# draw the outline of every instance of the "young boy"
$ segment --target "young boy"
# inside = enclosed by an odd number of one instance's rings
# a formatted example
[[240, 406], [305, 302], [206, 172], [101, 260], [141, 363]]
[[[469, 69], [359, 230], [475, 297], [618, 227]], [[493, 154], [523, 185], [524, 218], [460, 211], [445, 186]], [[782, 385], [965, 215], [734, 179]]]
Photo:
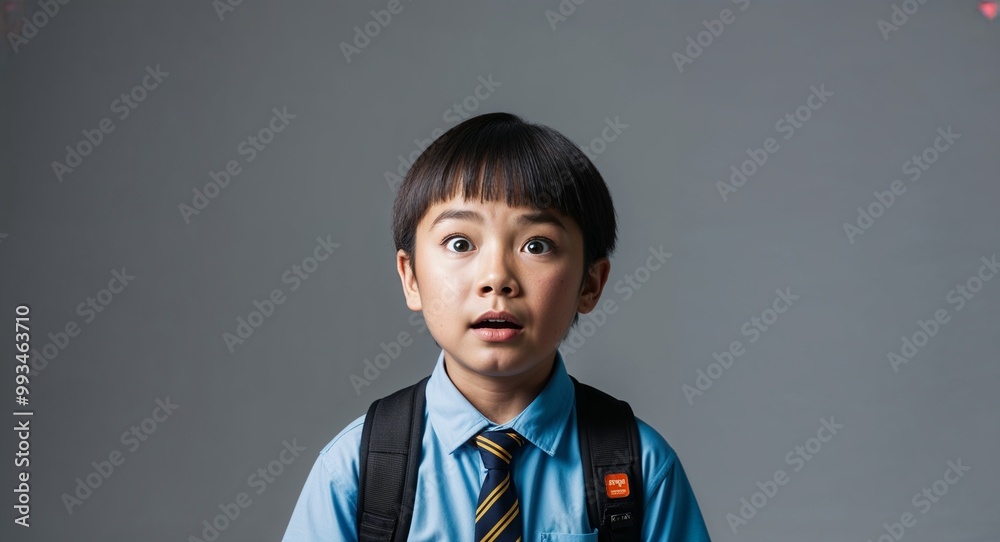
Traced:
[[[576, 145], [550, 127], [526, 123], [512, 114], [490, 113], [465, 120], [437, 139], [415, 161], [400, 187], [393, 208], [393, 231], [397, 252], [397, 266], [408, 308], [422, 312], [428, 331], [442, 350], [426, 385], [424, 421], [416, 493], [407, 540], [431, 541], [598, 541], [598, 533], [589, 525], [578, 436], [574, 387], [558, 347], [580, 315], [595, 308], [608, 278], [616, 237], [616, 217], [610, 194], [599, 172]], [[352, 421], [322, 450], [305, 483], [283, 541], [358, 540], [359, 449], [366, 415]], [[698, 505], [677, 455], [658, 432], [638, 418], [644, 500], [641, 540], [698, 542], [710, 540]]]

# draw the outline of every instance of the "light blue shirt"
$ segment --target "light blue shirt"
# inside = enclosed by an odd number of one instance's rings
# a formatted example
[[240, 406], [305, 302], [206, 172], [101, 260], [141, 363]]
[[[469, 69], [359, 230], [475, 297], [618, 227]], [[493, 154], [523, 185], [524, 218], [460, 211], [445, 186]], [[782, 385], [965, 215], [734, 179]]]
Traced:
[[[561, 353], [557, 353], [553, 374], [539, 395], [516, 417], [499, 427], [481, 414], [454, 385], [445, 371], [443, 349], [426, 386], [425, 430], [409, 541], [470, 541], [474, 539], [474, 521], [479, 493], [486, 475], [478, 449], [465, 443], [483, 429], [513, 429], [529, 441], [518, 451], [512, 471], [519, 500], [525, 541], [571, 542], [597, 542], [597, 531], [589, 526], [585, 500], [583, 472], [579, 450], [573, 384], [566, 370]], [[308, 476], [286, 530], [283, 542], [357, 541], [356, 524], [360, 444], [365, 414], [351, 422], [321, 451]], [[692, 542], [710, 541], [695, 497], [677, 455], [658, 432], [636, 416], [639, 428], [645, 501], [642, 539], [649, 541]]]

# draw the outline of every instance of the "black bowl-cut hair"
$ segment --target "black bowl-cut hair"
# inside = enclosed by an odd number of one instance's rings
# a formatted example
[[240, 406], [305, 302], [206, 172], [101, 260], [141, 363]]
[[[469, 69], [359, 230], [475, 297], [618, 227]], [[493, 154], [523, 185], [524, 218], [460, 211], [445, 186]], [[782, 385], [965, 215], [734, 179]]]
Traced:
[[430, 206], [461, 194], [466, 201], [478, 198], [481, 202], [502, 201], [513, 207], [553, 208], [573, 219], [581, 230], [584, 244], [583, 279], [596, 259], [612, 256], [617, 241], [617, 220], [612, 198], [601, 174], [580, 148], [559, 132], [544, 125], [529, 123], [511, 113], [497, 112], [472, 117], [449, 129], [426, 148], [414, 162], [401, 183], [393, 204], [392, 229], [396, 250], [403, 249], [410, 257], [411, 270], [415, 268], [415, 242], [417, 225]]

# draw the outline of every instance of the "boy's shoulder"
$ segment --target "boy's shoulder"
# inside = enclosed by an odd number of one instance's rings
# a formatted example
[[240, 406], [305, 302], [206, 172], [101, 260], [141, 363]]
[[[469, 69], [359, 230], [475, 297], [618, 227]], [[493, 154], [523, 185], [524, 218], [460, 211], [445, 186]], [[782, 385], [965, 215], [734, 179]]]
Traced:
[[360, 446], [366, 413], [350, 422], [325, 445], [319, 452], [317, 461], [323, 464], [328, 475], [336, 480], [341, 489], [356, 487], [359, 474], [359, 464]]
[[321, 457], [326, 455], [335, 449], [339, 450], [356, 442], [360, 447], [361, 435], [365, 419], [367, 414], [363, 414], [350, 422], [337, 434], [332, 438], [320, 452]]
[[[667, 476], [672, 468], [679, 463], [675, 450], [660, 432], [633, 412], [639, 434], [641, 466], [644, 485], [648, 490], [658, 487]], [[599, 387], [591, 386], [601, 392], [609, 395], [614, 399], [629, 402], [620, 396], [612, 395]], [[577, 423], [575, 403], [571, 415], [573, 423]]]
[[653, 427], [637, 416], [635, 417], [639, 431], [644, 485], [649, 488], [657, 487], [666, 476], [670, 469], [678, 461], [675, 451], [665, 438]]

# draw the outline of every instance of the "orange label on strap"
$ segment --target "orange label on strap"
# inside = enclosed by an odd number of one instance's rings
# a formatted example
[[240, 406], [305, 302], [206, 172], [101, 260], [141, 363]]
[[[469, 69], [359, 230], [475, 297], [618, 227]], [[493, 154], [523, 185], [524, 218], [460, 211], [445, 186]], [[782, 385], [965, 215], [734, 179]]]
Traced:
[[620, 498], [627, 497], [630, 493], [627, 473], [614, 473], [605, 475], [606, 493], [609, 498]]

